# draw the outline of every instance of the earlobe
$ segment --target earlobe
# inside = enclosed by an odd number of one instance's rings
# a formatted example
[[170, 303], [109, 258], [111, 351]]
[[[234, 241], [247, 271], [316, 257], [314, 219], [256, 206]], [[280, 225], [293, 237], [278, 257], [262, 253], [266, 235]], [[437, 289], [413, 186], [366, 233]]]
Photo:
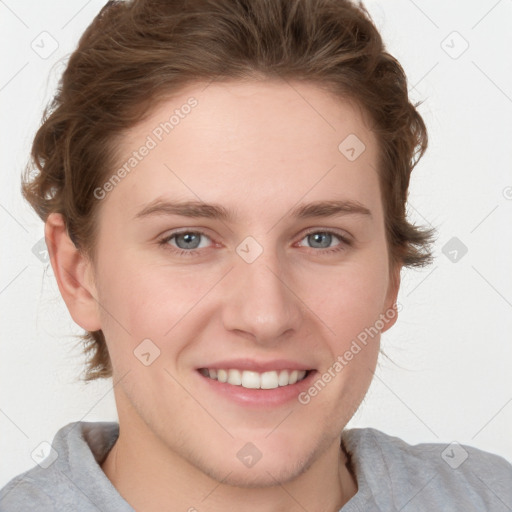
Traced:
[[53, 271], [61, 294], [74, 321], [87, 331], [96, 331], [101, 329], [98, 304], [96, 297], [97, 295], [93, 280], [91, 263], [75, 246], [69, 237], [64, 220], [61, 214], [53, 213], [48, 216], [45, 225], [45, 239], [48, 250]]

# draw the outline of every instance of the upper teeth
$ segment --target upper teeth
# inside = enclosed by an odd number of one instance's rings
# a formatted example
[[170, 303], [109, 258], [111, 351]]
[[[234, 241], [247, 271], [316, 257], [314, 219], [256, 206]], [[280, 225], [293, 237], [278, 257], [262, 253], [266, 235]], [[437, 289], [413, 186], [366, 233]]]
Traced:
[[223, 383], [227, 383], [233, 385], [238, 385], [245, 388], [256, 389], [271, 389], [283, 386], [294, 384], [304, 378], [306, 374], [306, 370], [291, 370], [269, 371], [261, 373], [253, 371], [243, 371], [236, 369], [206, 369], [204, 368], [200, 370], [202, 374]]

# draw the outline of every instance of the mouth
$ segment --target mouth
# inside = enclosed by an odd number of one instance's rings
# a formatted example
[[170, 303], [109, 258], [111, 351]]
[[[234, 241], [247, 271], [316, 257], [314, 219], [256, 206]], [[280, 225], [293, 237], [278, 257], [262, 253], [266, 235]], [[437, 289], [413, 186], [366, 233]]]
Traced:
[[306, 379], [313, 370], [307, 370], [285, 369], [260, 372], [247, 370], [228, 368], [225, 369], [219, 368], [212, 369], [208, 368], [200, 368], [198, 371], [205, 377], [218, 382], [241, 387], [247, 389], [254, 389], [269, 390], [284, 387], [291, 386]]

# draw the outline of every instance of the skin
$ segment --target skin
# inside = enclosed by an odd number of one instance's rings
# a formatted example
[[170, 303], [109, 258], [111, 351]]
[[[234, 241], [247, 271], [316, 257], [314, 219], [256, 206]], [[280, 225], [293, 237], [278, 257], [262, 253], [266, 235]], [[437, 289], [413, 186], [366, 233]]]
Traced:
[[[340, 434], [367, 392], [377, 360], [380, 335], [376, 336], [305, 406], [294, 399], [283, 405], [264, 408], [243, 406], [211, 390], [196, 370], [209, 362], [240, 357], [265, 361], [282, 358], [300, 361], [322, 374], [348, 349], [356, 336], [394, 306], [399, 286], [399, 268], [390, 269], [377, 169], [378, 143], [359, 109], [312, 84], [263, 81], [193, 84], [158, 106], [148, 119], [128, 131], [119, 144], [120, 166], [156, 127], [193, 95], [199, 103], [101, 202], [95, 264], [78, 252], [69, 240], [60, 214], [49, 215], [45, 234], [60, 291], [74, 320], [86, 330], [104, 330], [114, 370], [114, 390], [120, 425], [120, 436], [101, 467], [122, 496], [137, 510], [202, 510], [250, 509], [254, 511], [337, 510], [358, 491], [340, 443]], [[232, 221], [159, 214], [137, 219], [136, 214], [155, 198], [217, 203], [238, 213]], [[371, 213], [300, 219], [288, 217], [295, 205], [323, 200], [350, 200], [365, 206]], [[175, 238], [160, 246], [158, 240], [180, 228], [205, 232], [195, 256], [180, 255], [171, 250], [188, 246]], [[349, 134], [356, 134], [367, 148], [355, 161], [349, 161], [337, 148]], [[236, 253], [237, 246], [250, 235], [262, 246], [263, 253], [250, 265]], [[146, 367], [133, 352], [147, 337], [159, 348], [161, 355]], [[235, 455], [249, 441], [263, 454], [255, 465], [248, 469]], [[333, 235], [323, 246], [307, 235], [310, 229], [317, 233], [328, 230], [350, 238], [350, 245]], [[383, 330], [394, 325], [396, 314]]]

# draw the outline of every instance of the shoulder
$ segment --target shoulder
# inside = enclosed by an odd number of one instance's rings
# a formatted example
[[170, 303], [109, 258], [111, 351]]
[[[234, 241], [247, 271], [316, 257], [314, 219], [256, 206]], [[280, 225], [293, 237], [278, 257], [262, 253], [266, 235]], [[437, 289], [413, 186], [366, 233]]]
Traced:
[[102, 471], [99, 463], [107, 453], [117, 438], [118, 432], [118, 424], [113, 422], [73, 422], [61, 428], [56, 434], [51, 444], [51, 449], [45, 450], [46, 457], [34, 467], [10, 480], [0, 491], [0, 512], [22, 511], [98, 510], [93, 502], [95, 495], [111, 495], [113, 488], [109, 488], [110, 483]]
[[427, 504], [433, 510], [485, 510], [495, 511], [512, 509], [512, 465], [501, 457], [470, 446], [457, 443], [428, 443], [411, 445], [400, 439], [371, 428], [345, 430], [343, 434], [343, 443], [349, 454], [357, 476], [365, 479], [370, 487], [382, 493], [384, 488], [395, 501], [394, 506], [408, 510], [407, 503], [414, 510], [422, 510], [421, 503]]
[[0, 512], [7, 512], [21, 510], [25, 511], [48, 510], [57, 510], [56, 504], [50, 496], [46, 494], [40, 484], [37, 468], [33, 468], [17, 476], [8, 482], [0, 491]]

